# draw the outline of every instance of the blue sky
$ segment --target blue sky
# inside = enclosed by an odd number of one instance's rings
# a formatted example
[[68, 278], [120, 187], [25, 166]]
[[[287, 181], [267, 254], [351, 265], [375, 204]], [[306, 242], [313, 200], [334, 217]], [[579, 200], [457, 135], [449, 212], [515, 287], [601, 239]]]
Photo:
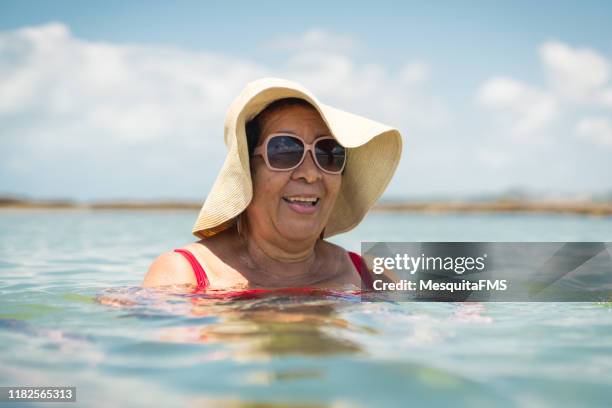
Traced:
[[407, 142], [401, 165], [387, 196], [410, 198], [431, 195], [456, 195], [486, 193], [518, 187], [564, 193], [586, 193], [612, 190], [612, 72], [612, 2], [380, 2], [358, 5], [351, 2], [262, 2], [235, 2], [224, 4], [197, 2], [108, 2], [100, 3], [3, 1], [0, 5], [0, 158], [0, 193], [81, 199], [150, 198], [203, 198], [223, 160], [222, 131], [224, 110], [244, 84], [261, 75], [283, 76], [303, 83], [328, 103], [399, 127]]

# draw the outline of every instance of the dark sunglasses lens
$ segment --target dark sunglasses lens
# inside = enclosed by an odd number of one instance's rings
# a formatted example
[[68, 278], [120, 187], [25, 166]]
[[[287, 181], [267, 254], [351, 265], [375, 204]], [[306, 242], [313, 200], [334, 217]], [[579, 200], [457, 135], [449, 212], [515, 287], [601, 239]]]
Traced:
[[335, 139], [324, 139], [315, 143], [315, 153], [318, 164], [323, 169], [330, 172], [337, 172], [342, 169], [346, 158], [346, 152], [344, 147], [339, 144]]
[[297, 165], [301, 160], [304, 153], [304, 147], [302, 143], [299, 139], [289, 136], [274, 136], [268, 141], [267, 150], [268, 161], [271, 167], [277, 169], [289, 169]]

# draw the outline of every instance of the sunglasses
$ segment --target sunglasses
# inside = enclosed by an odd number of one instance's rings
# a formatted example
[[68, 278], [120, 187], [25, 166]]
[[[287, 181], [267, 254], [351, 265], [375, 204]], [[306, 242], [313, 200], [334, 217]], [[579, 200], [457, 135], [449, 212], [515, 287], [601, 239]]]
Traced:
[[341, 174], [346, 164], [346, 149], [341, 145], [332, 137], [328, 136], [317, 139], [312, 144], [308, 144], [300, 137], [296, 135], [281, 133], [268, 135], [262, 145], [256, 148], [253, 155], [261, 155], [269, 169], [275, 171], [289, 171], [294, 169], [301, 165], [305, 158], [308, 151], [311, 151], [312, 156], [317, 167], [323, 171], [330, 174]]

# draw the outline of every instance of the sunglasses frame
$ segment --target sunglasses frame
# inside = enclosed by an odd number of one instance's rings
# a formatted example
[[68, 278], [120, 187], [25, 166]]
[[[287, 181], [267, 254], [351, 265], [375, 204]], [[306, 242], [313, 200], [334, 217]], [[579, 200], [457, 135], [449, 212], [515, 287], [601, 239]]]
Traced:
[[[268, 168], [273, 171], [291, 171], [299, 167], [305, 159], [310, 150], [311, 155], [316, 166], [322, 171], [328, 174], [341, 174], [344, 170], [347, 160], [347, 151], [345, 147], [345, 157], [341, 169], [337, 171], [330, 171], [323, 168], [318, 161], [314, 149], [315, 146], [319, 141], [332, 139], [331, 140], [337, 141], [333, 136], [324, 136], [317, 139], [311, 144], [306, 143], [302, 137], [294, 134], [281, 132], [283, 133], [272, 133], [265, 138], [263, 143], [254, 150], [253, 156], [262, 156]], [[296, 165], [290, 168], [284, 169], [275, 168], [270, 165], [268, 158], [267, 149], [269, 141], [273, 138], [279, 136], [287, 136], [301, 141], [304, 147], [304, 151], [302, 157]]]

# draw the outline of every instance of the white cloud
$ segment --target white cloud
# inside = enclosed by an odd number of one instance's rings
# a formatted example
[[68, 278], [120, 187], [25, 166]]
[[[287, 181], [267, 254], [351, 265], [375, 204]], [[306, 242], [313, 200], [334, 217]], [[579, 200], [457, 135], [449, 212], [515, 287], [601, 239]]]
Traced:
[[[575, 48], [557, 41], [543, 43], [538, 52], [546, 74], [547, 87], [540, 87], [508, 77], [498, 77], [490, 79], [483, 83], [476, 94], [476, 98], [480, 105], [496, 113], [496, 117], [504, 127], [510, 130], [512, 136], [526, 140], [525, 136], [537, 136], [541, 138], [551, 135], [551, 129], [563, 127], [562, 119], [571, 121], [575, 116], [579, 117], [595, 111], [612, 107], [612, 88], [609, 83], [610, 75], [610, 63], [607, 58], [590, 49]], [[608, 144], [604, 122], [587, 118], [578, 120], [578, 124], [572, 125], [578, 135], [596, 144]]]
[[485, 107], [507, 113], [505, 121], [515, 135], [521, 136], [534, 134], [545, 129], [557, 116], [558, 108], [555, 99], [542, 90], [525, 84], [519, 81], [510, 78], [498, 77], [485, 82], [477, 92], [477, 100]]
[[[247, 62], [204, 53], [191, 53], [170, 49], [88, 42], [74, 38], [65, 26], [57, 23], [44, 26], [28, 28], [0, 35], [0, 51], [2, 62], [0, 70], [0, 114], [36, 118], [36, 122], [29, 125], [27, 137], [41, 138], [40, 127], [49, 131], [62, 130], [61, 138], [71, 140], [97, 136], [124, 141], [149, 141], [153, 139], [186, 136], [194, 137], [201, 132], [202, 122], [219, 120], [231, 99], [231, 93], [236, 93], [240, 85], [264, 69]], [[76, 134], [63, 133], [71, 128]]]
[[601, 92], [601, 88], [607, 83], [609, 78], [610, 64], [605, 57], [590, 49], [573, 48], [560, 42], [551, 41], [543, 44], [540, 48], [540, 57], [547, 72], [552, 91], [562, 97], [581, 102], [592, 100]]
[[579, 121], [576, 126], [576, 133], [580, 136], [591, 141], [595, 144], [610, 148], [612, 148], [612, 121], [606, 117], [588, 117]]

